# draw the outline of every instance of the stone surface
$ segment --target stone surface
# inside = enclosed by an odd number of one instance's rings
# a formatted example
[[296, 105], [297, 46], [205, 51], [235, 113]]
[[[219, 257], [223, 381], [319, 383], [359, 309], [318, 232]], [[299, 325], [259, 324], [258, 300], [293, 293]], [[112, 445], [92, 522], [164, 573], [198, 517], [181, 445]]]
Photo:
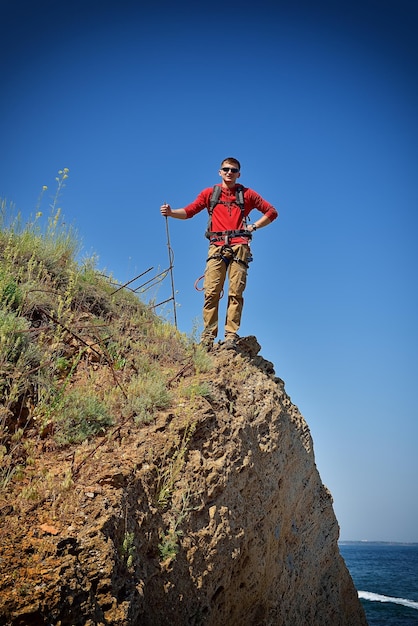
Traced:
[[[130, 425], [99, 448], [74, 476], [72, 484], [56, 498], [19, 511], [12, 502], [1, 504], [1, 546], [0, 625], [113, 626], [205, 625], [212, 626], [366, 626], [366, 619], [355, 589], [337, 546], [339, 529], [332, 505], [332, 499], [316, 468], [312, 439], [306, 422], [285, 391], [283, 381], [275, 376], [273, 365], [259, 356], [260, 347], [255, 337], [242, 339], [235, 351], [213, 348], [213, 370], [201, 377], [209, 389], [209, 394], [192, 396], [166, 413], [160, 413], [153, 424], [140, 428]], [[56, 468], [57, 477], [64, 476], [74, 459], [46, 451], [40, 462]]]

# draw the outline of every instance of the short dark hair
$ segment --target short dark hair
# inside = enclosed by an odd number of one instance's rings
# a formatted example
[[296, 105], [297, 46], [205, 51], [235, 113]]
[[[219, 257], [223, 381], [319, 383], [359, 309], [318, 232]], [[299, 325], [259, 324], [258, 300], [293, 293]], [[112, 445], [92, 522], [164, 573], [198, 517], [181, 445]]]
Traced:
[[239, 170], [241, 169], [241, 165], [239, 161], [235, 158], [233, 157], [229, 157], [224, 159], [223, 160], [221, 163], [221, 167], [226, 163], [231, 163], [235, 165]]

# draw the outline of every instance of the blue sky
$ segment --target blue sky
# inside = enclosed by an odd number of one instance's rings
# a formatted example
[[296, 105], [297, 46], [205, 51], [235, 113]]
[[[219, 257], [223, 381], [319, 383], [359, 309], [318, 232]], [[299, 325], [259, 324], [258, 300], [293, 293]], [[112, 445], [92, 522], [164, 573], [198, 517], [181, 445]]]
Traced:
[[[162, 2], [146, 7], [135, 1], [72, 2], [4, 0], [0, 4], [0, 62], [2, 97], [0, 104], [0, 196], [13, 202], [25, 217], [34, 214], [42, 185], [48, 186], [41, 208], [47, 213], [58, 170], [68, 166], [70, 173], [60, 204], [66, 219], [77, 227], [86, 255], [98, 254], [98, 266], [123, 282], [152, 266], [155, 272], [168, 267], [166, 232], [158, 207], [165, 201], [178, 208], [192, 201], [201, 189], [217, 182], [219, 163], [225, 156], [236, 156], [242, 163], [241, 182], [257, 191], [279, 209], [279, 220], [255, 235], [241, 334], [255, 334], [293, 401], [307, 420], [313, 437], [317, 465], [324, 483], [330, 488], [343, 539], [418, 541], [417, 313], [418, 95], [418, 8], [412, 0], [245, 2], [238, 4]], [[206, 256], [205, 217], [202, 213], [189, 222], [170, 220], [179, 329], [190, 334], [201, 322], [202, 294], [194, 290], [194, 281], [203, 273]], [[168, 279], [145, 295], [159, 302], [171, 295]], [[172, 322], [170, 303], [158, 311]]]

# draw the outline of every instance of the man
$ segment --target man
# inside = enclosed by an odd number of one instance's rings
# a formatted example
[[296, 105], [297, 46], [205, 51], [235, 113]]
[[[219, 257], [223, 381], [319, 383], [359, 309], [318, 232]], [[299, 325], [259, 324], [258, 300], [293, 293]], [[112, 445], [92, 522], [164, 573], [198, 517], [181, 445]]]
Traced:
[[[234, 347], [238, 338], [237, 332], [240, 326], [244, 300], [243, 295], [246, 285], [248, 264], [252, 259], [250, 249], [250, 241], [255, 231], [271, 223], [278, 215], [277, 210], [254, 191], [237, 183], [241, 167], [237, 159], [230, 157], [222, 161], [219, 172], [222, 182], [218, 189], [219, 197], [212, 200], [214, 188], [210, 187], [203, 190], [192, 203], [183, 208], [173, 210], [169, 204], [161, 205], [161, 215], [181, 219], [189, 219], [206, 208], [209, 213], [209, 226], [206, 234], [210, 243], [204, 278], [204, 300], [203, 317], [204, 327], [201, 339], [202, 345], [210, 350], [218, 332], [218, 308], [227, 273], [229, 278], [228, 299], [225, 326], [225, 347]], [[263, 214], [252, 224], [247, 226], [247, 219], [252, 209], [257, 209]]]

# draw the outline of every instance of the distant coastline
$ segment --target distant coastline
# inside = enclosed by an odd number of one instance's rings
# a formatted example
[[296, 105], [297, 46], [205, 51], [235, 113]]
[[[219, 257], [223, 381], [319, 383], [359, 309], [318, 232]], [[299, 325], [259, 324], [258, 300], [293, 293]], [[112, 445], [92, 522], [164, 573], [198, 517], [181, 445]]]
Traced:
[[413, 542], [391, 541], [386, 541], [364, 540], [339, 540], [338, 543], [340, 545], [359, 545], [357, 544], [366, 545], [394, 545], [398, 546], [402, 545], [407, 546], [418, 546], [418, 542]]

